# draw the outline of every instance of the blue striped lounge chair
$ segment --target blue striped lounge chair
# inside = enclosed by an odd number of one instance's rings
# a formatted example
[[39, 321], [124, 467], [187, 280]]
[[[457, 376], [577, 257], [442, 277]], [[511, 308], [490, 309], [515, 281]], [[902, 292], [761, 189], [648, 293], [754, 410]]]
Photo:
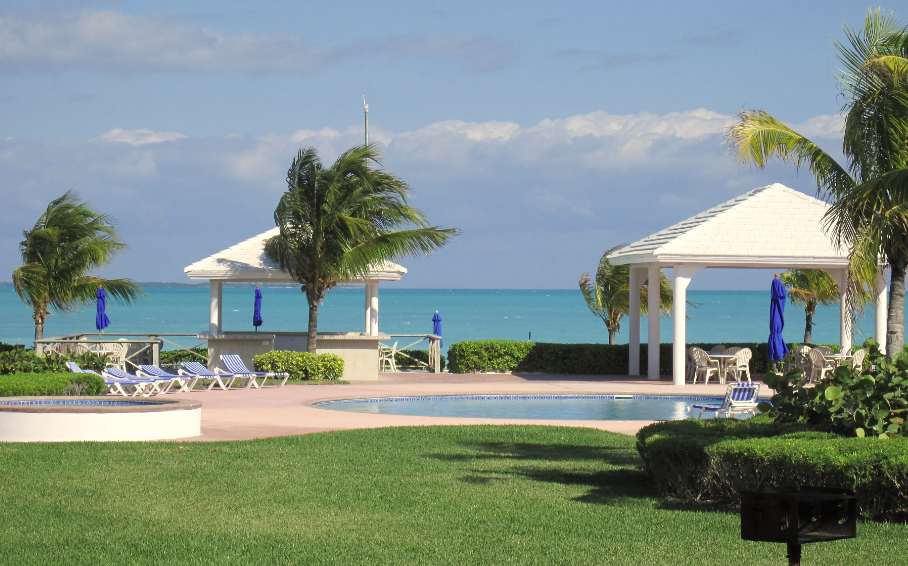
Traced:
[[74, 373], [79, 373], [92, 374], [102, 378], [107, 386], [107, 392], [112, 395], [133, 396], [140, 394], [144, 388], [149, 384], [144, 381], [136, 381], [125, 379], [119, 379], [99, 374], [93, 370], [81, 368], [76, 362], [66, 362], [67, 368]]
[[187, 391], [186, 386], [190, 380], [184, 376], [171, 373], [155, 365], [142, 364], [136, 372], [137, 376], [157, 379], [162, 380], [166, 379], [172, 381], [170, 389], [176, 384], [178, 387], [177, 392]]
[[737, 418], [738, 415], [746, 414], [751, 415], [755, 414], [757, 406], [757, 400], [760, 387], [760, 383], [743, 382], [729, 385], [724, 399], [721, 404], [692, 404], [689, 408], [689, 413], [692, 419], [695, 412], [700, 411], [695, 418], [700, 419], [704, 413], [713, 412], [716, 417]]
[[[253, 386], [257, 388], [263, 387], [268, 377], [272, 378], [273, 384], [277, 387], [283, 387], [289, 378], [289, 373], [277, 372], [254, 372], [249, 370], [245, 365], [239, 355], [233, 354], [225, 354], [220, 356], [222, 362], [229, 372], [240, 376], [250, 378], [245, 387]], [[259, 377], [263, 378], [261, 385], [255, 381]], [[278, 386], [277, 379], [282, 377], [283, 379]]]
[[212, 380], [206, 389], [209, 390], [217, 386], [224, 390], [228, 390], [232, 385], [236, 378], [241, 376], [234, 374], [213, 372], [199, 362], [192, 361], [182, 362], [182, 367], [179, 371], [180, 374], [189, 378], [192, 382], [188, 385], [187, 390], [191, 390], [199, 380]]
[[144, 383], [145, 385], [139, 394], [143, 396], [160, 395], [167, 393], [173, 385], [173, 380], [168, 378], [148, 377], [137, 376], [115, 367], [107, 367], [102, 374], [118, 379], [124, 379]]

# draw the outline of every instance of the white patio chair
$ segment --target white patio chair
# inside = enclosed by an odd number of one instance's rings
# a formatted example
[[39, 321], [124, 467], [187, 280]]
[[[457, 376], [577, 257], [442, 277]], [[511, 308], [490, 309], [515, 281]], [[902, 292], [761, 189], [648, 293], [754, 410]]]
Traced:
[[856, 351], [852, 357], [850, 361], [851, 366], [855, 369], [859, 371], [863, 371], [863, 365], [867, 354], [867, 350], [862, 348]]
[[825, 374], [835, 369], [835, 364], [827, 360], [819, 349], [810, 349], [809, 356], [811, 363], [811, 370], [809, 376], [809, 381], [812, 383], [823, 378]]
[[696, 384], [697, 378], [702, 375], [704, 384], [707, 384], [709, 379], [714, 374], [718, 380], [719, 376], [719, 368], [717, 360], [710, 360], [708, 354], [703, 350], [699, 348], [694, 348], [693, 353], [696, 366], [693, 380], [693, 384]]
[[[760, 383], [736, 383], [728, 386], [724, 400], [721, 404], [692, 404], [689, 408], [689, 417], [700, 419], [705, 412], [713, 412], [718, 417], [735, 418], [743, 414], [755, 415], [757, 408], [757, 400], [760, 387]], [[700, 412], [694, 417], [695, 411]]]
[[748, 382], [752, 381], [751, 377], [749, 364], [753, 354], [749, 348], [743, 348], [735, 352], [735, 357], [726, 369], [726, 374], [731, 373], [736, 381], [741, 382], [741, 376], [746, 374]]
[[710, 348], [709, 353], [716, 354], [724, 354], [726, 350], [726, 349], [725, 345], [715, 345], [711, 350]]
[[801, 370], [803, 375], [809, 377], [811, 372], [812, 363], [809, 356], [811, 349], [809, 346], [803, 345], [795, 349], [794, 353], [795, 363]]
[[832, 349], [828, 347], [822, 346], [818, 346], [812, 349], [820, 351], [823, 355], [829, 355], [834, 353]]
[[396, 372], [398, 371], [395, 358], [398, 346], [398, 342], [395, 342], [391, 347], [379, 343], [379, 371], [385, 371]]
[[686, 348], [687, 360], [685, 366], [685, 381], [693, 381], [695, 376], [696, 370], [696, 364], [693, 353], [694, 347], [693, 346]]
[[725, 355], [732, 355], [736, 354], [744, 348], [741, 347], [728, 347], [724, 352]]

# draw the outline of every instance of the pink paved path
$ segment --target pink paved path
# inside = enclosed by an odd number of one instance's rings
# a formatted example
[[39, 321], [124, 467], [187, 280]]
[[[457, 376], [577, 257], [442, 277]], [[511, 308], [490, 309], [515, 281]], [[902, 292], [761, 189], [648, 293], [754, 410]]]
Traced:
[[288, 385], [282, 388], [266, 388], [257, 390], [203, 391], [179, 394], [181, 398], [202, 401], [202, 436], [182, 440], [191, 441], [241, 440], [338, 430], [395, 426], [475, 424], [535, 424], [585, 427], [632, 434], [652, 421], [599, 421], [429, 417], [354, 413], [313, 407], [312, 403], [329, 399], [386, 396], [494, 393], [511, 394], [522, 393], [609, 394], [620, 393], [661, 394], [724, 395], [726, 386], [717, 384], [676, 387], [665, 377], [659, 382], [633, 379], [627, 376], [569, 376], [547, 375], [384, 373], [378, 381], [357, 382], [341, 385]]

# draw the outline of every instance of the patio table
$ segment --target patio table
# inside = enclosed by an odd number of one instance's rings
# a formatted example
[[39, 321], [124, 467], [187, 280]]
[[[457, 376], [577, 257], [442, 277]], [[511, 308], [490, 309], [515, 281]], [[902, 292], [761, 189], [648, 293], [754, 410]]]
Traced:
[[851, 359], [853, 356], [849, 354], [837, 354], [824, 354], [824, 359], [828, 361], [833, 363], [837, 367], [842, 363]]
[[736, 354], [715, 354], [709, 353], [708, 355], [709, 359], [717, 361], [719, 370], [718, 375], [720, 384], [725, 384], [726, 380], [727, 364], [736, 357]]

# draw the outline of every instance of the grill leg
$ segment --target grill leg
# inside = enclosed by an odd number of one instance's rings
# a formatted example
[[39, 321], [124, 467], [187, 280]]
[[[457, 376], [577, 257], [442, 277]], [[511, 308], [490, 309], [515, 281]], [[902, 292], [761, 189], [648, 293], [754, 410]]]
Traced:
[[787, 546], [787, 555], [789, 562], [789, 566], [800, 566], [801, 560], [801, 544], [793, 544], [789, 543]]

